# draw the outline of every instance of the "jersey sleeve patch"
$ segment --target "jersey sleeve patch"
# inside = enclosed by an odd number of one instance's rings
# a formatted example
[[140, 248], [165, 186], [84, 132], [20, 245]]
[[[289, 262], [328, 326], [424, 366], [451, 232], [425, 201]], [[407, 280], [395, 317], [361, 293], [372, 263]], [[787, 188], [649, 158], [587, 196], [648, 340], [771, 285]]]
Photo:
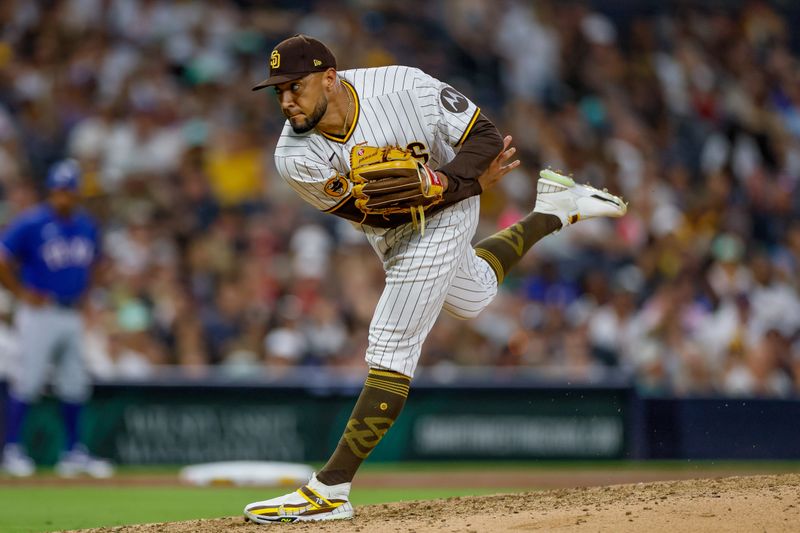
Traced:
[[287, 150], [279, 147], [276, 151], [275, 158], [276, 167], [280, 175], [299, 195], [302, 199], [319, 210], [327, 210], [337, 205], [349, 192], [349, 183], [343, 175], [334, 167], [330, 164], [324, 164], [305, 147], [301, 149]]
[[466, 97], [450, 86], [444, 85], [440, 92], [440, 100], [442, 107], [451, 113], [457, 114], [466, 112], [469, 107], [469, 102]]
[[340, 198], [348, 192], [349, 188], [349, 183], [346, 177], [340, 174], [337, 174], [325, 182], [324, 191], [328, 196], [335, 198]]

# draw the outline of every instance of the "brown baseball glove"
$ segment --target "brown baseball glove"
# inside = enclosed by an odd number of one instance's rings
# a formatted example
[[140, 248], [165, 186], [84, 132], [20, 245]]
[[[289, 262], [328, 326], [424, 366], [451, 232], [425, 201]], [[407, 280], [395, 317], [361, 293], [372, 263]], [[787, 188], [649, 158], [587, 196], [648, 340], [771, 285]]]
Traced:
[[414, 158], [409, 151], [398, 147], [375, 147], [357, 144], [351, 151], [350, 161], [351, 165], [350, 179], [354, 184], [352, 194], [356, 199], [355, 206], [367, 215], [385, 215], [409, 213], [415, 226], [424, 233], [425, 210], [442, 201], [444, 188], [439, 176], [424, 163]]

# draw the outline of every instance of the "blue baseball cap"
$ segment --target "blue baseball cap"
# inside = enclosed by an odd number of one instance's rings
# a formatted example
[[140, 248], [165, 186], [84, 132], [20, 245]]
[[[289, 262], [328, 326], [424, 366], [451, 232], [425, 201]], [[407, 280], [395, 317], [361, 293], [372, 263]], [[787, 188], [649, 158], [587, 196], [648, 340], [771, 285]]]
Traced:
[[58, 162], [51, 167], [47, 175], [46, 186], [48, 190], [61, 190], [78, 191], [81, 173], [77, 161], [70, 159]]

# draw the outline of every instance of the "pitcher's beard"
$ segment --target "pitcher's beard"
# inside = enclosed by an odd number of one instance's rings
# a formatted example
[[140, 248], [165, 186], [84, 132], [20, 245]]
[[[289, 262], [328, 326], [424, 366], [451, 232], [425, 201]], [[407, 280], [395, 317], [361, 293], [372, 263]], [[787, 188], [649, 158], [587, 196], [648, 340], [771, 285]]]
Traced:
[[300, 134], [305, 133], [315, 128], [327, 111], [327, 107], [328, 103], [326, 98], [322, 98], [318, 103], [310, 116], [304, 120], [300, 121], [299, 119], [291, 118], [289, 119], [292, 128], [294, 132]]

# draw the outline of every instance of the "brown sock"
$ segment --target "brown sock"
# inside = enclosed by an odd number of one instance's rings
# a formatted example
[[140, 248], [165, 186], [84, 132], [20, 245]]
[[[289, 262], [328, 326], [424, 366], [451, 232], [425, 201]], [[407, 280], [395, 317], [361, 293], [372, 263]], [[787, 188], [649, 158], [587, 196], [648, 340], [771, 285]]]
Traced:
[[557, 216], [532, 212], [513, 225], [481, 241], [474, 247], [477, 255], [489, 263], [497, 276], [498, 284], [501, 284], [506, 274], [538, 240], [561, 228], [561, 222]]
[[367, 379], [336, 449], [330, 459], [316, 476], [319, 481], [327, 485], [334, 485], [351, 481], [362, 463], [392, 425], [400, 413], [408, 395], [410, 384], [410, 378], [397, 372], [370, 369]]

